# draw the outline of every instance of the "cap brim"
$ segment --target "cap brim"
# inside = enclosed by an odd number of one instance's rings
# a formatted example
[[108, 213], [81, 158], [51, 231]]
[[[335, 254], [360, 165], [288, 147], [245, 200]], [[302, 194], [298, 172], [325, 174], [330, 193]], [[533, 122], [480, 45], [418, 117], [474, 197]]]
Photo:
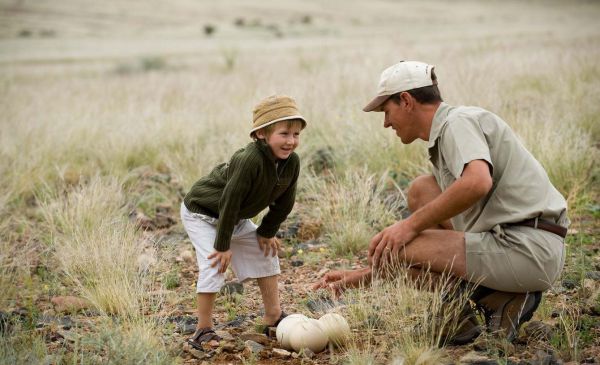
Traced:
[[376, 97], [363, 108], [363, 111], [368, 112], [374, 111], [381, 112], [382, 110], [382, 106], [385, 102], [386, 100], [390, 98], [391, 95], [381, 95]]

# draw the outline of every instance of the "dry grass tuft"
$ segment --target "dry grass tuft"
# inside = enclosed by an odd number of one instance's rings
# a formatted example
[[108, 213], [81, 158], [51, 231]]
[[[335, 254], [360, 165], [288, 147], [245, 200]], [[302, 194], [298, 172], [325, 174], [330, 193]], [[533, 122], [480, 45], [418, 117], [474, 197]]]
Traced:
[[355, 254], [365, 249], [373, 235], [379, 230], [396, 221], [404, 204], [401, 191], [386, 191], [389, 181], [386, 172], [379, 179], [363, 170], [349, 171], [341, 177], [331, 176], [327, 177], [311, 176], [304, 179], [303, 184], [304, 190], [303, 194], [305, 199], [312, 200], [310, 213], [316, 221], [320, 221], [323, 227], [324, 235], [333, 251], [337, 255]]
[[77, 188], [62, 199], [43, 197], [41, 208], [52, 237], [52, 245], [56, 258], [60, 262], [65, 275], [78, 291], [98, 309], [107, 314], [116, 314], [127, 317], [139, 314], [145, 291], [145, 276], [138, 268], [137, 258], [140, 251], [139, 243], [140, 239], [135, 227], [128, 220], [124, 210], [124, 193], [115, 179], [94, 178], [88, 185]]
[[[459, 314], [467, 302], [471, 292], [462, 288], [457, 282], [446, 275], [442, 276], [424, 274], [416, 280], [412, 279], [408, 271], [399, 269], [394, 279], [389, 281], [375, 280], [370, 289], [354, 290], [347, 292], [348, 316], [351, 327], [358, 330], [350, 340], [348, 347], [351, 354], [379, 354], [383, 359], [391, 355], [396, 361], [407, 365], [422, 364], [438, 364], [448, 357], [443, 349], [445, 341], [444, 333], [451, 335], [458, 327]], [[427, 291], [422, 290], [429, 287]]]

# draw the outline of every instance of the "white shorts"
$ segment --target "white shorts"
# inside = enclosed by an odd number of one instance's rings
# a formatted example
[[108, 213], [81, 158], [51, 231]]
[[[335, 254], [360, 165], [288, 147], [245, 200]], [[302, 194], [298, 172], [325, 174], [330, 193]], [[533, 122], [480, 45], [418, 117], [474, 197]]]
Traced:
[[[218, 293], [225, 281], [225, 275], [217, 272], [219, 265], [211, 267], [212, 260], [207, 259], [209, 255], [216, 251], [213, 247], [217, 232], [216, 227], [218, 219], [201, 214], [190, 212], [182, 202], [180, 212], [183, 225], [195, 249], [199, 271], [196, 293]], [[257, 226], [250, 219], [242, 219], [234, 228], [230, 245], [232, 256], [230, 266], [240, 282], [252, 279], [272, 276], [280, 274], [279, 260], [277, 256], [273, 257], [269, 254], [266, 258], [258, 243], [256, 230]]]

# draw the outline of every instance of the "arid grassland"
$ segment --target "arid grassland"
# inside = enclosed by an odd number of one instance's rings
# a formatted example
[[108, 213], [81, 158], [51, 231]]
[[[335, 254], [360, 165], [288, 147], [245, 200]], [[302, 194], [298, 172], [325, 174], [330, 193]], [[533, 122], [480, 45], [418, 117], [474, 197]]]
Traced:
[[[516, 364], [600, 363], [600, 151], [600, 3], [593, 1], [291, 1], [191, 0], [123, 2], [0, 0], [0, 364], [457, 364], [461, 363]], [[424, 142], [404, 146], [392, 131], [383, 128], [383, 115], [360, 111], [375, 91], [381, 69], [405, 58], [434, 63], [444, 99], [447, 103], [483, 106], [503, 117], [546, 169], [552, 181], [568, 200], [572, 223], [566, 242], [568, 255], [562, 277], [545, 296], [538, 311], [513, 344], [483, 333], [474, 344], [454, 348], [440, 342], [441, 324], [455, 321], [452, 308], [441, 311], [440, 292], [453, 289], [441, 285], [425, 294], [402, 275], [390, 283], [375, 282], [373, 288], [351, 291], [338, 303], [328, 293], [309, 291], [310, 285], [328, 270], [366, 265], [366, 245], [377, 231], [408, 214], [404, 194], [411, 179], [430, 170]], [[345, 346], [311, 355], [274, 351], [278, 344], [258, 335], [262, 308], [257, 285], [249, 282], [217, 297], [217, 328], [227, 339], [220, 348], [202, 353], [183, 344], [194, 326], [196, 265], [194, 252], [179, 219], [179, 204], [192, 183], [249, 141], [253, 104], [275, 92], [294, 96], [309, 123], [298, 150], [302, 164], [296, 207], [279, 233], [286, 249], [281, 254], [280, 296], [287, 313], [301, 312], [315, 318], [333, 308], [347, 317], [353, 332]]]

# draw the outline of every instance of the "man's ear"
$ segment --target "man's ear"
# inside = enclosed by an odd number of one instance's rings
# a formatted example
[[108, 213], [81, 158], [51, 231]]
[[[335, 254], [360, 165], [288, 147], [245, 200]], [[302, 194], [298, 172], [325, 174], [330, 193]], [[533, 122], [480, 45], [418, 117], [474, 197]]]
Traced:
[[400, 96], [405, 106], [410, 110], [412, 107], [412, 101], [413, 101], [410, 94], [407, 92], [403, 92]]
[[266, 139], [264, 132], [262, 129], [260, 129], [255, 132], [255, 136], [259, 139]]

